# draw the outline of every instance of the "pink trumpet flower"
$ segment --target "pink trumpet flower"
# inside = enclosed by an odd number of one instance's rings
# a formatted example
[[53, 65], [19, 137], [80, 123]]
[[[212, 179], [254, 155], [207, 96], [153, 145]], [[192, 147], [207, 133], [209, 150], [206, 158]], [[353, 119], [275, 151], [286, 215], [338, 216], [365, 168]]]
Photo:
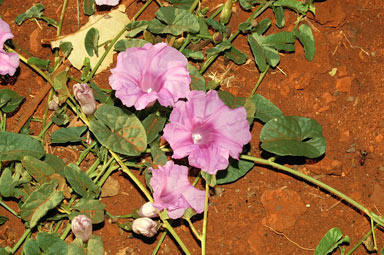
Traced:
[[103, 5], [116, 6], [119, 2], [121, 0], [97, 0], [95, 1], [96, 5]]
[[11, 31], [9, 26], [6, 22], [1, 19], [0, 20], [0, 75], [4, 75], [9, 74], [7, 75], [13, 76], [15, 73], [19, 65], [19, 57], [16, 53], [12, 52], [7, 53], [4, 49], [4, 44], [6, 40], [11, 39], [14, 37]]

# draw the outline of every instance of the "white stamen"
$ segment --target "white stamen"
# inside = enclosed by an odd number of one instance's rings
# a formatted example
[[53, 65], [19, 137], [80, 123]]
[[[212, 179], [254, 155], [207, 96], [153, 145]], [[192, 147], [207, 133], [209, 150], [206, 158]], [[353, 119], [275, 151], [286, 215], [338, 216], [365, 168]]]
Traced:
[[201, 141], [202, 137], [201, 135], [197, 133], [198, 134], [192, 134], [192, 136], [194, 143], [195, 144], [199, 143]]
[[152, 92], [152, 88], [148, 88], [147, 93], [151, 93]]

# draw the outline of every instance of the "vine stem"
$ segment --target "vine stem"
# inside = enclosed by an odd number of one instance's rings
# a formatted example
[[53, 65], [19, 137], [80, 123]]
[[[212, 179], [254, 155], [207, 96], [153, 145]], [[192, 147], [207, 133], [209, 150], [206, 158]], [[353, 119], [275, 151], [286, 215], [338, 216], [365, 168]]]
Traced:
[[19, 248], [26, 238], [30, 235], [31, 231], [31, 230], [29, 227], [24, 233], [22, 236], [11, 250], [11, 254], [14, 254]]
[[165, 230], [162, 234], [159, 241], [158, 242], [153, 252], [152, 251], [152, 255], [156, 255], [161, 246], [161, 245], [163, 242], [167, 234], [167, 230]]
[[263, 80], [266, 74], [270, 67], [270, 65], [267, 65], [266, 69], [260, 74], [259, 78], [252, 91], [250, 96], [253, 96], [255, 93], [257, 89]]
[[205, 255], [206, 253], [206, 244], [207, 230], [208, 212], [208, 207], [209, 189], [209, 185], [207, 181], [206, 180], [205, 191], [205, 200], [204, 213], [203, 228], [201, 240], [202, 251], [202, 255]]
[[366, 240], [373, 232], [374, 234], [374, 232], [378, 226], [379, 225], [374, 225], [372, 229], [355, 245], [351, 250], [346, 253], [346, 255], [350, 255], [351, 254]]
[[[4, 203], [2, 199], [0, 199], [0, 205], [2, 206], [15, 216], [19, 218], [21, 217], [11, 208], [6, 204]], [[0, 165], [0, 169], [1, 171], [1, 167]]]
[[[261, 14], [268, 8], [271, 6], [273, 1], [269, 1], [259, 6], [257, 9], [246, 21], [251, 21], [257, 17]], [[204, 63], [200, 71], [201, 74], [203, 74], [208, 68], [216, 59], [219, 55], [220, 54], [214, 54], [214, 55], [207, 59]], [[228, 41], [233, 42], [240, 33], [240, 30], [237, 30], [228, 40]]]
[[384, 226], [384, 219], [372, 212], [362, 205], [346, 195], [341, 192], [322, 182], [305, 174], [274, 162], [270, 160], [267, 160], [246, 155], [241, 155], [239, 158], [271, 166], [273, 167], [289, 173], [293, 175], [301, 178], [322, 188], [344, 200], [356, 208], [363, 212], [371, 219], [381, 226]]
[[188, 223], [192, 231], [196, 238], [200, 240], [201, 242], [202, 238], [201, 235], [200, 235], [194, 226], [191, 220], [190, 219], [186, 219], [186, 220]]

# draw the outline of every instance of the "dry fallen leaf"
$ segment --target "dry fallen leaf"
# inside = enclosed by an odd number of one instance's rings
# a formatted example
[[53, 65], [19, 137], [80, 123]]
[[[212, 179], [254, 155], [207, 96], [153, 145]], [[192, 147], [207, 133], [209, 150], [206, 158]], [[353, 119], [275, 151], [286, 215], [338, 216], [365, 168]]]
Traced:
[[119, 181], [113, 178], [114, 177], [109, 176], [107, 180], [103, 186], [101, 192], [101, 197], [110, 197], [115, 196], [119, 194], [120, 186]]
[[[65, 36], [62, 36], [51, 42], [51, 48], [58, 48], [62, 42], [71, 42], [73, 47], [72, 51], [68, 58], [68, 59], [74, 67], [80, 70], [82, 68], [85, 57], [89, 57], [92, 69], [96, 64], [99, 58], [103, 55], [105, 51], [104, 47], [99, 47], [98, 57], [95, 55], [91, 57], [88, 54], [85, 48], [84, 42], [86, 34], [90, 28], [96, 28], [99, 32], [99, 45], [114, 38], [129, 22], [129, 18], [125, 13], [126, 6], [121, 4], [118, 8], [113, 10], [106, 14], [100, 15], [92, 15], [89, 19], [89, 21], [76, 32]], [[106, 70], [113, 61], [114, 50], [111, 50], [106, 57], [97, 71], [96, 74], [104, 70]], [[123, 34], [120, 39], [124, 38]]]

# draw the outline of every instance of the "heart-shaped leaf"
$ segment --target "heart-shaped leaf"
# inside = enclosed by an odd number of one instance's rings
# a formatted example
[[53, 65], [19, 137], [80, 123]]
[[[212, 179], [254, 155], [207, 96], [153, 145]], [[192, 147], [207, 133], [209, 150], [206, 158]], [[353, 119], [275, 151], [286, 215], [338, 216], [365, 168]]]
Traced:
[[254, 165], [254, 163], [249, 161], [242, 160], [238, 161], [231, 158], [230, 160], [230, 164], [226, 170], [218, 171], [216, 175], [216, 180], [217, 184], [222, 184], [231, 183], [236, 181], [248, 173], [248, 172]]
[[284, 156], [288, 155], [293, 156], [305, 156], [311, 158], [315, 158], [321, 156], [326, 151], [326, 144], [325, 139], [322, 134], [322, 129], [320, 124], [315, 120], [303, 117], [291, 116], [279, 116], [281, 117], [274, 118], [270, 120], [265, 124], [260, 133], [261, 147], [265, 150], [280, 156]]
[[279, 117], [283, 115], [280, 109], [276, 106], [270, 101], [261, 95], [259, 94], [255, 94], [257, 95], [253, 95], [250, 99], [255, 105], [256, 110], [255, 115], [255, 117], [265, 123], [269, 121], [270, 119]]
[[197, 69], [196, 67], [191, 64], [189, 64], [188, 63], [187, 68], [190, 74], [191, 80], [191, 89], [194, 90], [199, 90], [206, 91], [206, 83], [205, 79], [200, 73]]
[[349, 243], [349, 237], [347, 236], [346, 235], [343, 239], [342, 236], [343, 236], [342, 231], [338, 228], [332, 228], [326, 233], [316, 248], [315, 253], [315, 255], [325, 255], [329, 254], [334, 250], [341, 244], [345, 242], [345, 243]]
[[294, 35], [299, 39], [300, 43], [304, 46], [305, 56], [308, 61], [310, 61], [313, 59], [315, 52], [315, 43], [313, 34], [311, 29], [308, 25], [304, 24], [303, 24], [299, 27], [298, 31], [295, 27], [293, 30]]
[[54, 132], [51, 136], [51, 142], [59, 144], [62, 143], [74, 142], [78, 142], [82, 141], [81, 135], [82, 135], [87, 128], [86, 126], [81, 126], [79, 127], [74, 127], [62, 128]]
[[96, 119], [90, 121], [90, 129], [101, 144], [115, 152], [130, 156], [138, 156], [147, 148], [147, 138], [145, 129], [139, 119], [133, 114], [127, 114], [117, 107], [109, 105], [103, 105], [98, 108], [94, 115], [95, 115]]

